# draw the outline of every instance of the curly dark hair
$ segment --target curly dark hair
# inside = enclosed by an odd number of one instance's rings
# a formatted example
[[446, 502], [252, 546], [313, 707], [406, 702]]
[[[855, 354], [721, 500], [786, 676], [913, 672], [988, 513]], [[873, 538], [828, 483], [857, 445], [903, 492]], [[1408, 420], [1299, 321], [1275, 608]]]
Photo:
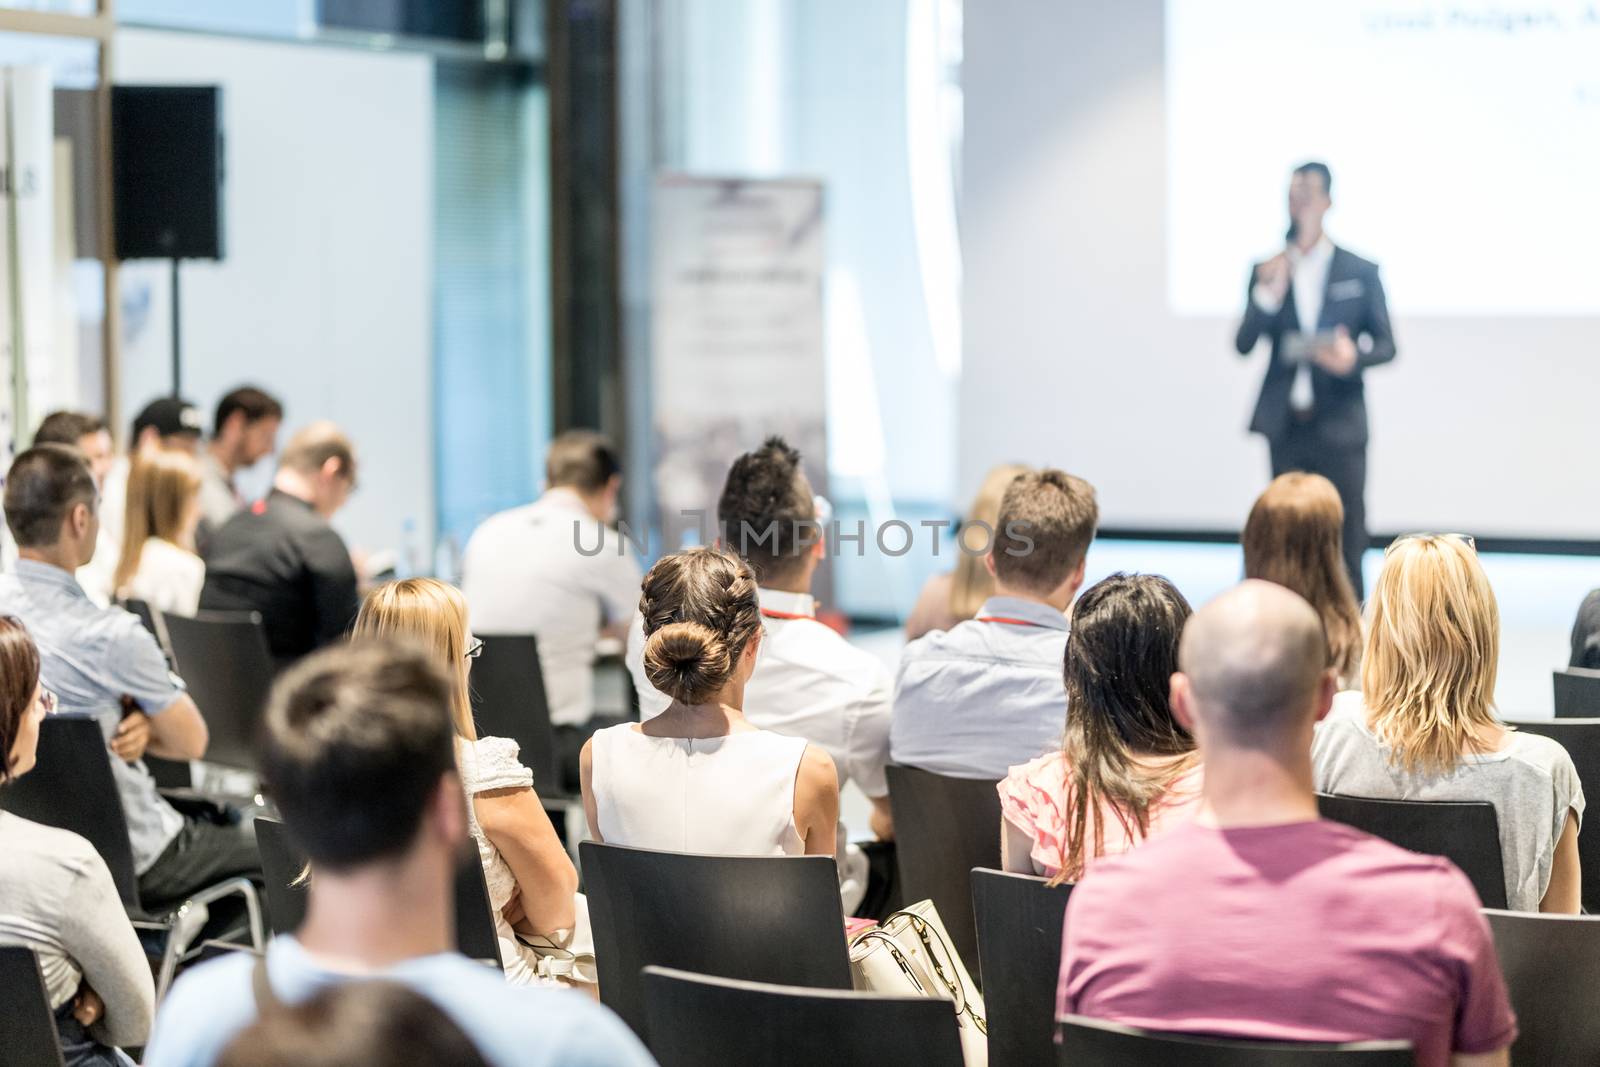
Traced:
[[770, 436], [759, 449], [738, 456], [729, 471], [717, 507], [723, 545], [748, 562], [759, 582], [766, 584], [789, 575], [822, 534], [814, 525], [817, 517], [812, 488], [801, 467], [801, 454], [780, 436]]

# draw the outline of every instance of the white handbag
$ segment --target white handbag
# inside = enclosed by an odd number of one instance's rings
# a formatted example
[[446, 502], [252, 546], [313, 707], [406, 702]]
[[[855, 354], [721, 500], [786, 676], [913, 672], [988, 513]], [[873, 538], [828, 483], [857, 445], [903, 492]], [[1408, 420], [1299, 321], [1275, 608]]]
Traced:
[[947, 933], [931, 900], [924, 900], [889, 915], [883, 923], [856, 936], [850, 943], [850, 959], [854, 988], [889, 995], [938, 997], [951, 1000], [956, 1013], [965, 1067], [986, 1067], [988, 1060], [987, 1032], [984, 1002]]

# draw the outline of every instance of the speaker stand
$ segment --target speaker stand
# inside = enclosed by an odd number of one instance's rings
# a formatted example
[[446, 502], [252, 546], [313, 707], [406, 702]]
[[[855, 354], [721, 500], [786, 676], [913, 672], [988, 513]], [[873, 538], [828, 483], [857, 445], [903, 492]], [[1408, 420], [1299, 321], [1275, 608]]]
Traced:
[[176, 398], [181, 396], [181, 351], [180, 294], [180, 259], [174, 258], [171, 262], [171, 332], [172, 364], [172, 396]]

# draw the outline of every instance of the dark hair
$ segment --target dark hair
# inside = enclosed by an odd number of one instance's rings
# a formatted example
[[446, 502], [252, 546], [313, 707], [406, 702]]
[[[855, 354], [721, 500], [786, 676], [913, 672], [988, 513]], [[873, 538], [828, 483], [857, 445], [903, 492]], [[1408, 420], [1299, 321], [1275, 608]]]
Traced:
[[40, 658], [35, 644], [23, 623], [13, 616], [0, 616], [0, 784], [11, 779], [11, 754], [24, 718], [30, 711], [34, 692], [39, 682]]
[[770, 436], [759, 449], [739, 455], [728, 472], [717, 507], [722, 544], [748, 562], [759, 582], [766, 583], [786, 577], [821, 535], [814, 525], [817, 512], [811, 487], [801, 468], [801, 455], [780, 436]]
[[337, 872], [404, 853], [416, 838], [426, 805], [444, 776], [455, 771], [454, 729], [450, 716], [451, 684], [430, 652], [404, 644], [368, 642], [321, 650], [294, 667], [275, 683], [266, 710], [260, 758], [261, 777], [281, 812], [288, 834], [314, 865]]
[[755, 578], [745, 561], [716, 548], [698, 548], [662, 558], [645, 575], [639, 607], [646, 639], [643, 654], [645, 673], [656, 689], [685, 704], [701, 704], [725, 685], [733, 673], [742, 650], [761, 625]]
[[1330, 168], [1322, 161], [1308, 161], [1296, 167], [1292, 173], [1296, 175], [1309, 174], [1314, 174], [1320, 177], [1324, 194], [1331, 197], [1331, 185], [1332, 181]]
[[214, 434], [220, 436], [224, 425], [235, 412], [243, 412], [246, 423], [252, 424], [267, 418], [282, 421], [284, 411], [280, 401], [267, 392], [252, 386], [242, 386], [231, 391], [222, 397], [215, 411]]
[[56, 411], [46, 416], [39, 425], [32, 444], [57, 444], [77, 448], [83, 437], [105, 431], [107, 427], [105, 420], [96, 415], [71, 411]]
[[452, 1018], [427, 998], [392, 980], [353, 980], [330, 986], [305, 1001], [267, 1011], [227, 1043], [216, 1062], [219, 1067], [406, 1067], [413, 1064], [447, 1065], [451, 1067], [488, 1067], [482, 1055]]
[[28, 449], [16, 458], [7, 474], [4, 490], [4, 508], [7, 524], [19, 547], [47, 547], [59, 543], [63, 520], [80, 502], [95, 508], [97, 495], [96, 485], [86, 458], [75, 446], [44, 444]]
[[1098, 505], [1094, 488], [1084, 480], [1056, 469], [1042, 469], [1017, 475], [1003, 495], [991, 551], [997, 580], [1043, 596], [1060, 586], [1084, 560], [1098, 522]]
[[604, 489], [612, 477], [622, 472], [616, 451], [608, 439], [600, 434], [589, 430], [569, 430], [556, 437], [550, 444], [546, 459], [546, 478], [548, 487], [570, 487], [582, 493], [591, 493]]
[[[1124, 825], [1131, 839], [1148, 832], [1149, 808], [1193, 762], [1182, 758], [1155, 769], [1140, 764], [1139, 757], [1175, 757], [1194, 752], [1196, 742], [1171, 714], [1169, 701], [1170, 679], [1177, 670], [1180, 636], [1192, 609], [1181, 593], [1165, 577], [1116, 573], [1085, 590], [1074, 605], [1063, 665], [1068, 711], [1063, 750], [1069, 772], [1065, 804], [1067, 835], [1058, 882], [1077, 879], [1087, 858], [1103, 852], [1103, 828], [1107, 810]], [[1096, 840], [1087, 841], [1087, 815], [1094, 811]]]

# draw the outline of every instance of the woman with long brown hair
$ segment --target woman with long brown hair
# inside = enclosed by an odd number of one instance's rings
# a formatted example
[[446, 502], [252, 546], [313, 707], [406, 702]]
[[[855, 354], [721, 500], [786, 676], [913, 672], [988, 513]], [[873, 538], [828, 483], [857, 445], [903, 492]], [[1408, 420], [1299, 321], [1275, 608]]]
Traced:
[[200, 518], [199, 495], [202, 475], [194, 459], [188, 453], [155, 451], [135, 458], [128, 479], [121, 553], [113, 578], [113, 588], [120, 599], [139, 599], [164, 612], [192, 615], [197, 611], [205, 576], [205, 565], [195, 551], [195, 534]]
[[1358, 685], [1362, 637], [1360, 611], [1342, 555], [1343, 506], [1335, 486], [1321, 475], [1292, 471], [1274, 479], [1253, 505], [1242, 536], [1246, 578], [1265, 580], [1286, 587], [1310, 603], [1322, 619], [1329, 644], [1330, 660], [1343, 690]]
[[1074, 604], [1063, 666], [1068, 708], [1063, 748], [1016, 768], [1000, 784], [1003, 865], [1007, 871], [1050, 876], [1055, 884], [1077, 880], [1098, 857], [1125, 852], [1166, 826], [1188, 817], [1199, 800], [1201, 770], [1194, 740], [1172, 715], [1168, 700], [1182, 629], [1191, 612], [1185, 597], [1166, 579], [1158, 576], [1115, 574], [1087, 589]]

